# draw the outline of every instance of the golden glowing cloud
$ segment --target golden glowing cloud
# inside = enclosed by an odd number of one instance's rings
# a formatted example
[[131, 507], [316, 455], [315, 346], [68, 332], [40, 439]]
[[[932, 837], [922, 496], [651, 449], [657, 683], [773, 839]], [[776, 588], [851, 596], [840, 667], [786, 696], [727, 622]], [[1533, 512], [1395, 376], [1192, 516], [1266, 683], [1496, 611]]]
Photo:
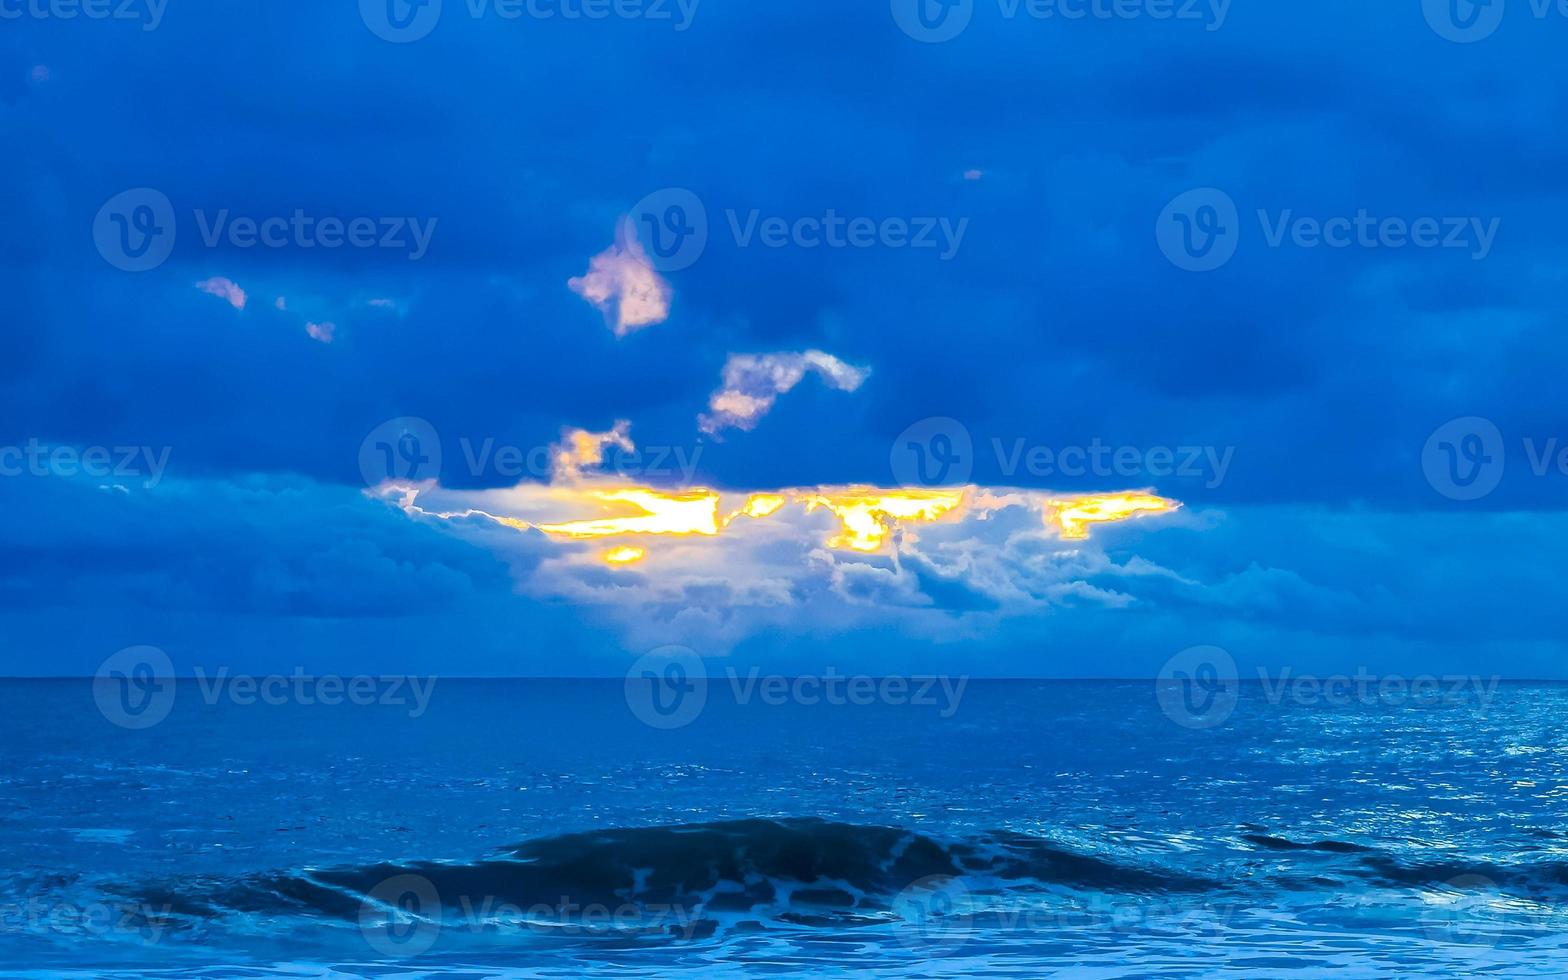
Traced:
[[633, 546], [617, 546], [603, 553], [602, 558], [608, 563], [614, 565], [624, 565], [639, 562], [647, 556], [647, 550], [641, 547]]
[[[773, 516], [790, 503], [802, 505], [807, 513], [825, 508], [838, 519], [840, 531], [825, 542], [829, 547], [865, 552], [879, 551], [897, 523], [917, 523], [937, 520], [961, 506], [965, 490], [901, 490], [859, 486], [846, 488], [824, 488], [748, 495], [745, 505], [722, 521], [719, 517], [720, 494], [703, 488], [674, 493], [641, 487], [573, 490], [555, 487], [553, 495], [569, 506], [595, 505], [605, 514], [592, 518], [530, 525], [548, 534], [574, 538], [593, 538], [643, 534], [715, 536], [721, 533], [736, 517], [763, 519]], [[506, 520], [507, 525], [518, 526], [516, 520]]]
[[[792, 488], [727, 495], [707, 488], [666, 489], [626, 485], [592, 468], [602, 466], [606, 449], [615, 445], [629, 452], [635, 449], [624, 421], [607, 432], [566, 429], [561, 442], [552, 447], [553, 478], [549, 484], [525, 483], [504, 491], [466, 492], [390, 485], [387, 492], [399, 494], [404, 509], [446, 519], [480, 516], [519, 530], [536, 530], [553, 537], [584, 540], [653, 536], [712, 538], [729, 532], [743, 516], [752, 522], [792, 520], [778, 515], [793, 507], [793, 525], [805, 529], [798, 516], [824, 511], [833, 515], [838, 527], [821, 542], [828, 548], [866, 554], [885, 551], [901, 528], [938, 522], [989, 521], [994, 514], [1014, 508], [1033, 512], [1064, 540], [1086, 540], [1092, 525], [1172, 512], [1182, 504], [1145, 490], [1056, 496], [1042, 491], [971, 486], [942, 488], [885, 488], [863, 485]], [[617, 544], [597, 556], [613, 566], [644, 560], [649, 550], [641, 542]], [[423, 508], [414, 501], [423, 494], [484, 504], [447, 512]]]
[[1179, 508], [1179, 502], [1142, 492], [1122, 492], [1116, 493], [1082, 495], [1048, 500], [1045, 505], [1046, 524], [1056, 526], [1064, 539], [1076, 540], [1087, 538], [1090, 524], [1116, 522], [1150, 513], [1166, 513]]
[[753, 518], [764, 518], [772, 515], [782, 508], [787, 502], [787, 497], [781, 494], [771, 493], [756, 493], [750, 495], [745, 505], [738, 514]]
[[704, 488], [672, 493], [647, 488], [629, 487], [609, 490], [587, 489], [575, 495], [585, 502], [598, 502], [606, 516], [591, 519], [535, 525], [540, 531], [569, 537], [590, 538], [634, 534], [715, 535], [719, 533], [718, 506], [720, 495]]
[[[527, 492], [532, 508], [571, 515], [589, 512], [593, 515], [541, 522], [473, 509], [449, 513], [425, 511], [440, 518], [482, 516], [518, 530], [535, 529], [551, 536], [573, 539], [609, 539], [643, 535], [713, 537], [726, 533], [741, 516], [761, 522], [794, 505], [807, 514], [826, 510], [837, 520], [837, 530], [822, 542], [828, 548], [871, 554], [885, 549], [896, 529], [961, 517], [970, 503], [980, 519], [1000, 510], [1022, 507], [1038, 511], [1046, 527], [1055, 529], [1063, 540], [1086, 540], [1092, 525], [1175, 511], [1182, 504], [1146, 491], [1058, 496], [1022, 490], [1000, 492], [978, 487], [931, 489], [883, 488], [864, 486], [801, 488], [748, 494], [738, 508], [720, 517], [723, 494], [703, 487], [675, 492], [647, 487], [613, 486], [533, 485]], [[603, 553], [603, 559], [615, 565], [639, 561], [648, 553], [642, 546], [624, 546]], [[413, 501], [417, 495], [403, 498], [405, 509], [422, 510]]]
[[963, 502], [964, 490], [888, 490], [871, 487], [853, 487], [841, 490], [827, 490], [798, 494], [796, 498], [803, 501], [808, 512], [821, 508], [827, 509], [839, 519], [841, 531], [826, 542], [829, 547], [868, 552], [879, 551], [897, 521], [914, 523], [934, 521], [958, 508]]

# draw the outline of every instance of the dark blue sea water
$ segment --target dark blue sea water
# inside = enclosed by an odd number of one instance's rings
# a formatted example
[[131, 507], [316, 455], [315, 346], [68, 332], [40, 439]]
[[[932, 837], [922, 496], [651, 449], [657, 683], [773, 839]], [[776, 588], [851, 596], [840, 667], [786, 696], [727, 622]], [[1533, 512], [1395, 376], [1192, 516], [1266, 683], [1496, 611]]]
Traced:
[[438, 681], [418, 718], [409, 704], [237, 703], [182, 681], [165, 720], [136, 731], [98, 710], [90, 681], [0, 681], [0, 970], [7, 976], [145, 977], [790, 975], [993, 976], [1561, 975], [1568, 967], [1568, 688], [1521, 685], [1399, 699], [1295, 702], [1247, 685], [1225, 722], [1204, 729], [1174, 722], [1150, 684], [971, 680], [954, 703], [767, 703], [716, 684], [699, 714], [666, 731], [640, 721], [619, 681]]

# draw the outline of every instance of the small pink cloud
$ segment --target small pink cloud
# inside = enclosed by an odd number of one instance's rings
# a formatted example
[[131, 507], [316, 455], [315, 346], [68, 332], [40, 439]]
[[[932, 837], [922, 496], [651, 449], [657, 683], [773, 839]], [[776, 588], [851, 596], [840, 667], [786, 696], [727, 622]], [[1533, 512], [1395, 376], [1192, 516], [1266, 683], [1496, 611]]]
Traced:
[[287, 307], [286, 302], [286, 297], [280, 296], [276, 298], [274, 305], [277, 310], [282, 311], [286, 311]]
[[979, 181], [984, 175], [983, 171], [979, 169], [968, 169], [962, 174], [965, 181]]
[[367, 303], [370, 307], [384, 309], [397, 309], [398, 305], [396, 301], [388, 298], [379, 298], [371, 298]]
[[331, 322], [306, 322], [306, 332], [311, 338], [329, 345], [333, 340], [335, 329], [335, 324]]
[[637, 238], [630, 219], [626, 218], [619, 224], [616, 243], [590, 259], [590, 269], [584, 276], [570, 278], [567, 286], [610, 318], [613, 314], [612, 330], [618, 338], [639, 329], [663, 322], [668, 316], [672, 290], [669, 284], [656, 272]]
[[196, 284], [197, 288], [205, 292], [223, 299], [236, 309], [241, 310], [245, 308], [247, 298], [244, 290], [231, 280], [224, 277], [213, 277]]

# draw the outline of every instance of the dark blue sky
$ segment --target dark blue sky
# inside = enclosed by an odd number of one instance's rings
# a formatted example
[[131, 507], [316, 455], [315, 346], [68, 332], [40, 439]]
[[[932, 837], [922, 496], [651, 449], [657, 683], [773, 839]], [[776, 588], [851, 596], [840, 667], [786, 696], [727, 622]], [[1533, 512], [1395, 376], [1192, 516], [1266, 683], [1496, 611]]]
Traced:
[[[1562, 64], [1568, 18], [1512, 0], [1500, 20], [1462, 28], [1443, 3], [1125, 4], [959, 4], [950, 40], [931, 42], [904, 2], [629, 4], [643, 16], [569, 17], [582, 3], [540, 2], [513, 19], [479, 0], [445, 0], [427, 36], [392, 39], [376, 2], [128, 3], [128, 19], [58, 18], [42, 0], [0, 0], [0, 169], [0, 447], [150, 447], [167, 466], [99, 477], [56, 463], [0, 477], [0, 673], [78, 674], [132, 643], [162, 645], [181, 663], [232, 661], [248, 668], [612, 674], [650, 642], [688, 642], [769, 664], [1059, 675], [1150, 674], [1175, 650], [1214, 642], [1248, 663], [1561, 676], [1565, 617], [1558, 609], [1568, 477], [1548, 453], [1568, 440], [1564, 318], [1568, 307], [1568, 91]], [[361, 441], [388, 418], [426, 418], [442, 446], [441, 485], [470, 490], [511, 486], [519, 474], [465, 463], [467, 446], [547, 447], [569, 426], [605, 431], [624, 418], [638, 444], [686, 454], [695, 483], [737, 489], [894, 482], [899, 434], [928, 417], [954, 418], [973, 442], [973, 482], [1071, 492], [1151, 487], [1186, 504], [1178, 519], [1110, 529], [1065, 588], [980, 612], [970, 572], [899, 569], [950, 630], [880, 612], [875, 594], [843, 593], [855, 614], [811, 625], [747, 612], [741, 595], [685, 592], [726, 629], [688, 636], [678, 598], [655, 609], [529, 584], [542, 556], [408, 515], [362, 492]], [[686, 267], [666, 269], [668, 318], [619, 339], [567, 283], [613, 242], [619, 218], [662, 188], [688, 188], [706, 210], [707, 247]], [[808, 376], [750, 429], [709, 437], [696, 428], [730, 354], [821, 350], [871, 372], [852, 393]], [[754, 210], [759, 220], [840, 217], [963, 227], [952, 247], [778, 245], [736, 234]], [[145, 272], [116, 268], [105, 204], [139, 187], [161, 193], [173, 211], [172, 254]], [[291, 234], [280, 248], [203, 235], [214, 222], [295, 215], [375, 222], [378, 246], [326, 248]], [[1140, 462], [1113, 474], [1007, 465], [1016, 450], [1127, 446]], [[1190, 447], [1226, 465], [1151, 472], [1150, 454]], [[428, 249], [379, 242], [407, 218], [430, 229]], [[1219, 253], [1181, 255], [1183, 228], [1220, 233]], [[194, 286], [217, 276], [245, 290], [244, 309]]]

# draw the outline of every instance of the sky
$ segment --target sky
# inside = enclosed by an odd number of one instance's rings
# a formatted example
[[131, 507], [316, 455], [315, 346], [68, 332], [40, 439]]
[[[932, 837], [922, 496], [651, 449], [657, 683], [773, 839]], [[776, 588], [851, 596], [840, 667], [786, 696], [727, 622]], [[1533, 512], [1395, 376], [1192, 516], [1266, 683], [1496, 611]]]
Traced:
[[[1220, 0], [877, 0], [773, 5], [705, 0], [498, 0], [271, 2], [0, 0], [0, 296], [0, 675], [89, 675], [116, 649], [153, 644], [184, 668], [618, 677], [633, 657], [666, 644], [776, 671], [965, 672], [978, 676], [1147, 677], [1182, 649], [1215, 644], [1248, 668], [1568, 677], [1559, 581], [1568, 533], [1568, 338], [1568, 89], [1551, 72], [1568, 38], [1568, 14], [1531, 0], [1231, 5]], [[622, 533], [627, 517], [693, 523], [695, 533]]]

